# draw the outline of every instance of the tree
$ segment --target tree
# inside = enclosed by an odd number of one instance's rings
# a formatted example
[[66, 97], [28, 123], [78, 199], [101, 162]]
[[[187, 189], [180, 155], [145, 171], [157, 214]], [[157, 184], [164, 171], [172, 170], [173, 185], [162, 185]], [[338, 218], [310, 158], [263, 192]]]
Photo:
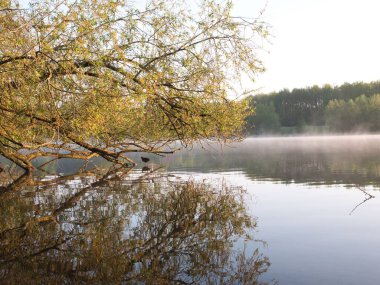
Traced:
[[45, 0], [32, 2], [27, 9], [21, 8], [12, 0], [0, 0], [0, 120], [0, 154], [27, 170], [33, 169], [32, 160], [38, 157], [54, 155], [58, 158], [88, 159], [93, 156], [100, 156], [114, 163], [135, 165], [125, 154], [129, 152], [145, 152], [158, 154], [174, 151], [169, 146], [178, 140], [183, 147], [203, 139], [226, 141], [238, 139], [243, 128], [244, 119], [250, 113], [247, 102], [231, 99], [232, 82], [244, 72], [252, 78], [264, 68], [256, 55], [257, 39], [267, 36], [266, 26], [258, 19], [246, 19], [232, 16], [232, 3], [219, 4], [212, 0], [207, 0], [189, 10], [182, 1], [152, 0], [142, 8], [133, 7], [128, 1], [90, 0]]
[[[315, 86], [298, 89], [294, 89], [290, 91], [286, 89], [268, 94], [261, 94], [254, 97], [257, 104], [264, 104], [266, 105], [273, 104], [282, 126], [293, 127], [299, 127], [303, 125], [312, 125], [316, 126], [331, 125], [334, 115], [324, 113], [329, 109], [328, 104], [334, 100], [348, 101], [351, 99], [354, 101], [358, 98], [359, 109], [367, 104], [368, 98], [380, 93], [380, 80], [368, 83], [358, 82], [350, 84], [346, 83], [340, 86], [333, 87], [327, 84], [322, 87]], [[364, 130], [367, 125], [374, 125], [367, 120], [373, 120], [368, 109], [367, 113], [363, 108], [363, 116], [359, 118], [361, 124]], [[352, 125], [350, 123], [343, 120], [341, 124]], [[336, 102], [329, 104], [331, 105], [337, 104]], [[356, 120], [354, 124], [360, 124]], [[369, 130], [375, 130], [371, 128], [366, 127]], [[331, 120], [328, 122], [325, 120]]]
[[268, 104], [257, 104], [256, 107], [255, 111], [255, 115], [250, 117], [250, 121], [249, 122], [251, 126], [251, 128], [255, 130], [256, 133], [261, 134], [270, 133], [274, 133], [278, 131], [280, 126], [279, 116], [276, 112], [272, 101]]
[[379, 120], [380, 121], [380, 94], [376, 94], [369, 97], [362, 95], [353, 100], [351, 99], [347, 101], [341, 100], [332, 100], [327, 106], [326, 114], [327, 116], [327, 123], [330, 128], [334, 130], [346, 132], [351, 131], [371, 131], [375, 132], [380, 130]]

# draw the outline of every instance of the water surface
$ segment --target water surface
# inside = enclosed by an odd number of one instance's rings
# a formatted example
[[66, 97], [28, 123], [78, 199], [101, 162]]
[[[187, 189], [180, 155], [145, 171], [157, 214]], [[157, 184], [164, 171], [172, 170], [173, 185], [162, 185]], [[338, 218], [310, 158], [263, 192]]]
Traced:
[[[335, 284], [379, 284], [380, 276], [380, 191], [380, 135], [366, 136], [293, 137], [281, 138], [250, 138], [241, 143], [221, 148], [217, 145], [208, 145], [162, 158], [150, 156], [151, 161], [128, 173], [117, 171], [93, 175], [88, 173], [77, 174], [63, 178], [56, 175], [44, 175], [12, 188], [3, 187], [0, 196], [0, 281], [6, 284], [26, 283], [43, 284], [74, 283], [107, 284]], [[77, 161], [62, 161], [46, 170], [70, 174], [79, 167]], [[141, 171], [142, 166], [149, 167], [150, 171]]]

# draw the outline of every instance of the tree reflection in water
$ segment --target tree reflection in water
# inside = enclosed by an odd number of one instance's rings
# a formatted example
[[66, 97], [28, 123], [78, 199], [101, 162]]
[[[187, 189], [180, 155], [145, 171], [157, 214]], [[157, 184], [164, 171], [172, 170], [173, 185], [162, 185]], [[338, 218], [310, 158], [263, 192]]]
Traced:
[[248, 215], [244, 206], [241, 189], [192, 181], [181, 182], [164, 174], [150, 173], [138, 178], [135, 173], [129, 174], [128, 179], [121, 178], [120, 173], [114, 172], [97, 179], [92, 175], [75, 175], [70, 177], [42, 179], [37, 181], [29, 179], [22, 180], [20, 185], [4, 188], [0, 195], [0, 281], [9, 284], [80, 284], [84, 283], [101, 284], [258, 284], [260, 275], [269, 269], [270, 263], [257, 249], [253, 252], [233, 247], [233, 241], [237, 238], [245, 235], [256, 226], [255, 220]]

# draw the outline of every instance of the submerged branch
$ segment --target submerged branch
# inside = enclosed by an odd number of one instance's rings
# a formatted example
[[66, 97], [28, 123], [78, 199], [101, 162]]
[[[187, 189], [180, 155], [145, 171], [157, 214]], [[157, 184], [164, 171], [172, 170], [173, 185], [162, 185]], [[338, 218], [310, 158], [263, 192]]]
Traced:
[[357, 189], [364, 193], [366, 197], [362, 202], [355, 206], [349, 214], [350, 215], [360, 206], [367, 202], [368, 201], [374, 198], [375, 198], [375, 196], [370, 194], [364, 189], [363, 190], [360, 186], [356, 186]]

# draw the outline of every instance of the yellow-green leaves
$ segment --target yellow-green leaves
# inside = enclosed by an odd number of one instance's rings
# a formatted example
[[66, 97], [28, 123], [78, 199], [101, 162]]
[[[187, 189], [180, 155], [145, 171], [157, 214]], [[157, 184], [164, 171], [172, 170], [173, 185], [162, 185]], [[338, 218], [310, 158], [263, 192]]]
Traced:
[[[185, 144], [204, 139], [228, 140], [239, 138], [248, 110], [245, 102], [232, 99], [232, 87], [243, 72], [251, 76], [262, 70], [262, 65], [256, 54], [257, 45], [255, 39], [266, 36], [266, 30], [261, 22], [231, 16], [232, 3], [219, 4], [211, 0], [189, 10], [186, 1], [150, 1], [145, 8], [134, 7], [127, 1], [85, 0], [74, 1], [64, 0], [46, 0], [33, 2], [27, 10], [0, 11], [0, 86], [3, 93], [0, 102], [0, 148], [13, 148], [18, 151], [24, 148], [19, 146], [25, 144], [44, 152], [40, 146], [49, 143], [51, 147], [62, 147], [61, 143], [66, 142], [65, 149], [74, 155], [78, 152], [69, 143], [86, 143], [85, 151], [97, 153], [107, 157], [120, 158], [114, 150], [159, 152], [165, 151], [164, 146], [178, 140]], [[12, 7], [10, 3], [4, 1], [0, 3]]]

